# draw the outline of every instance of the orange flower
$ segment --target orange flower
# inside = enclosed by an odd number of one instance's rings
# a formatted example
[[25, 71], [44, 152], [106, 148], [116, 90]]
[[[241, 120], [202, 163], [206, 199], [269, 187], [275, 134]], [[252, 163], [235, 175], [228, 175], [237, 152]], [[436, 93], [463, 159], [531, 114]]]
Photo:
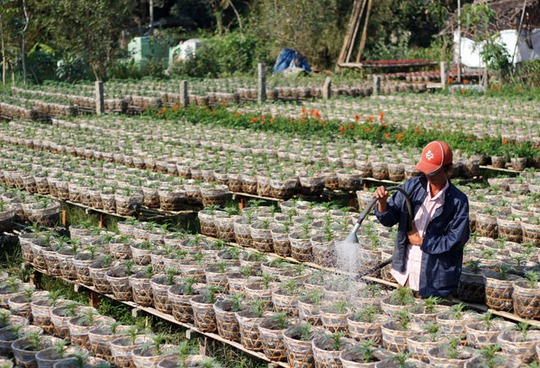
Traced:
[[404, 138], [403, 134], [399, 133], [401, 134], [397, 134], [396, 138], [399, 140], [403, 139]]
[[259, 120], [255, 117], [251, 119], [251, 123], [255, 123]]
[[371, 130], [371, 128], [367, 127], [365, 129], [365, 133], [369, 133]]
[[454, 81], [453, 80], [450, 76], [447, 80], [447, 83], [450, 84]]
[[262, 115], [260, 118], [261, 121], [264, 121], [266, 117], [265, 115]]
[[179, 105], [177, 105], [175, 104], [173, 108], [173, 111], [178, 111], [179, 109]]
[[384, 118], [385, 114], [382, 112], [380, 113], [379, 114], [379, 121], [380, 121], [382, 122]]
[[502, 143], [504, 144], [508, 144], [508, 140], [506, 138], [502, 138]]
[[465, 90], [463, 87], [461, 90], [461, 94], [465, 94]]
[[468, 84], [468, 80], [467, 79], [463, 79], [463, 84]]
[[351, 122], [348, 126], [350, 130], [354, 130], [355, 127]]
[[373, 122], [374, 121], [374, 117], [372, 116], [368, 116], [367, 119], [369, 122]]
[[342, 132], [346, 130], [346, 128], [345, 127], [341, 125], [339, 128], [339, 131]]
[[270, 121], [270, 123], [274, 123], [275, 122], [275, 118], [271, 118]]
[[391, 133], [388, 132], [384, 133], [384, 136], [387, 138], [391, 137], [390, 136], [390, 134]]
[[234, 116], [237, 117], [243, 116], [239, 113], [237, 112], [236, 112]]
[[360, 119], [360, 117], [357, 113], [354, 117], [354, 118], [356, 122], [357, 124]]

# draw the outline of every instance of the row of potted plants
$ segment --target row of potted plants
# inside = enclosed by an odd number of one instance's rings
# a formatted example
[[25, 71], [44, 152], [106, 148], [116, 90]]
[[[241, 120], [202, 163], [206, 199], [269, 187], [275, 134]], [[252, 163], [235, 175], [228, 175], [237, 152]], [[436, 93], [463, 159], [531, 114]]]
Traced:
[[[347, 366], [345, 362], [365, 362], [366, 356], [359, 353], [367, 346], [358, 347], [355, 339], [365, 341], [368, 337], [375, 340], [371, 344], [384, 349], [381, 359], [370, 355], [367, 362], [384, 361], [393, 352], [399, 355], [393, 359], [404, 359], [402, 352], [409, 351], [415, 358], [436, 364], [483, 360], [479, 353], [459, 347], [460, 335], [471, 348], [488, 350], [491, 345], [500, 344], [506, 354], [514, 354], [526, 363], [536, 359], [535, 347], [540, 340], [536, 333], [523, 326], [521, 331], [511, 330], [512, 323], [492, 320], [491, 314], [481, 316], [463, 312], [460, 306], [453, 309], [438, 305], [434, 298], [419, 302], [406, 287], [388, 294], [379, 289], [339, 277], [317, 274], [286, 279], [283, 262], [261, 262], [246, 255], [237, 259], [231, 249], [208, 249], [208, 244], [188, 238], [180, 250], [201, 248], [207, 258], [214, 253], [214, 264], [225, 261], [224, 266], [232, 269], [246, 261], [250, 265], [249, 276], [244, 265], [242, 272], [247, 278], [241, 285], [237, 284], [238, 272], [229, 272], [225, 281], [214, 275], [219, 267], [207, 267], [204, 276], [198, 275], [193, 263], [185, 262], [151, 277], [147, 269], [128, 277], [128, 284], [132, 278], [149, 278], [150, 288], [140, 284], [130, 290], [134, 300], [137, 293], [143, 293], [143, 298], [136, 301], [144, 306], [153, 305], [156, 310], [171, 314], [181, 323], [190, 323], [203, 332], [217, 332], [225, 338], [241, 342], [247, 349], [264, 352], [269, 359], [278, 360], [288, 359], [291, 366], [303, 361]], [[127, 267], [120, 266], [120, 270], [113, 268], [105, 273], [110, 276], [112, 295], [119, 300], [126, 300], [128, 291], [115, 282], [127, 276]], [[82, 229], [71, 228], [72, 235], [76, 240], [84, 237]], [[111, 242], [109, 250], [114, 257], [124, 253], [117, 253], [117, 245]], [[264, 276], [256, 276], [254, 263], [258, 262]], [[138, 228], [138, 224], [128, 224], [122, 231]], [[441, 338], [441, 333], [456, 337], [449, 341]], [[294, 323], [296, 316], [305, 324], [298, 326]], [[159, 265], [151, 255], [152, 269]], [[89, 280], [84, 277], [78, 281], [86, 284]], [[95, 284], [96, 289], [103, 287], [103, 282]], [[388, 362], [377, 366], [396, 366]], [[96, 264], [89, 266], [91, 276]], [[165, 237], [164, 242], [170, 244], [171, 240]], [[388, 315], [392, 322], [384, 322]], [[133, 261], [137, 252], [132, 252]], [[139, 231], [141, 240], [144, 232]], [[277, 285], [274, 280], [282, 279]]]
[[2, 367], [13, 367], [12, 356], [17, 367], [84, 368], [131, 367], [140, 368], [157, 367], [161, 368], [192, 367], [221, 367], [215, 360], [197, 355], [193, 355], [193, 349], [185, 342], [179, 345], [165, 344], [167, 337], [161, 334], [154, 334], [137, 326], [121, 325], [112, 318], [102, 315], [95, 309], [61, 297], [59, 293], [35, 290], [32, 285], [21, 283], [17, 278], [4, 276], [0, 281], [1, 308], [0, 313], [0, 355], [4, 359]]

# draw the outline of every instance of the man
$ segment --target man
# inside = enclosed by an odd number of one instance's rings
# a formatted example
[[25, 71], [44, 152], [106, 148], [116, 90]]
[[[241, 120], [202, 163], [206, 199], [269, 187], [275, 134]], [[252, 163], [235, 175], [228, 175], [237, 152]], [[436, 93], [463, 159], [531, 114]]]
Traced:
[[467, 196], [454, 186], [449, 179], [453, 158], [451, 149], [444, 141], [433, 141], [424, 148], [421, 159], [415, 168], [424, 174], [407, 180], [402, 187], [411, 198], [414, 218], [411, 231], [407, 231], [408, 213], [403, 194], [396, 192], [388, 201], [388, 193], [384, 186], [379, 186], [373, 196], [379, 200], [374, 212], [381, 224], [390, 227], [398, 223], [398, 232], [392, 260], [392, 274], [400, 285], [410, 287], [424, 297], [435, 296], [443, 297], [451, 295], [456, 291], [462, 269], [463, 249], [470, 236], [469, 221], [469, 208]]

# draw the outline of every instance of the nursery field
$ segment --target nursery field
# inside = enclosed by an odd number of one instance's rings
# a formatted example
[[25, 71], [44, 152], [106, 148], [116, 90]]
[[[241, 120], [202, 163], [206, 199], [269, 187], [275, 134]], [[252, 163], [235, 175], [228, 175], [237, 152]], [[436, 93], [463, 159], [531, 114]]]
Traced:
[[[539, 367], [540, 356], [540, 112], [531, 92], [479, 94], [465, 87], [450, 92], [426, 92], [429, 75], [404, 75], [401, 80], [383, 80], [380, 93], [374, 96], [372, 83], [336, 79], [331, 90], [333, 97], [324, 100], [320, 81], [298, 83], [269, 79], [264, 103], [257, 104], [257, 80], [235, 78], [209, 81], [190, 81], [184, 95], [178, 82], [106, 82], [103, 113], [97, 116], [94, 85], [48, 85], [37, 87], [16, 87], [0, 92], [0, 229], [1, 233], [0, 316], [0, 367], [444, 367]], [[419, 298], [407, 287], [398, 288], [388, 265], [380, 267], [392, 255], [397, 229], [384, 227], [370, 214], [359, 229], [359, 246], [343, 259], [335, 245], [347, 237], [378, 185], [398, 185], [420, 173], [414, 169], [424, 146], [434, 139], [446, 140], [454, 151], [453, 183], [469, 197], [471, 238], [465, 247], [464, 266], [456, 296], [449, 299]]]

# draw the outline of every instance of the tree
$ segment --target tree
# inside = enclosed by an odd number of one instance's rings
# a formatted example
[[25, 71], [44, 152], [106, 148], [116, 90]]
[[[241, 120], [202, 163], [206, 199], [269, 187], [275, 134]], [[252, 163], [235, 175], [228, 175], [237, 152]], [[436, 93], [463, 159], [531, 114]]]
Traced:
[[118, 47], [118, 40], [122, 31], [127, 29], [134, 21], [134, 12], [137, 0], [117, 0], [113, 1], [103, 0], [80, 0], [76, 2], [69, 0], [57, 0], [50, 3], [52, 14], [57, 16], [57, 21], [52, 32], [58, 48], [62, 48], [63, 53], [79, 56], [90, 65], [97, 81], [103, 80], [106, 74], [106, 68], [116, 57], [115, 51]]

